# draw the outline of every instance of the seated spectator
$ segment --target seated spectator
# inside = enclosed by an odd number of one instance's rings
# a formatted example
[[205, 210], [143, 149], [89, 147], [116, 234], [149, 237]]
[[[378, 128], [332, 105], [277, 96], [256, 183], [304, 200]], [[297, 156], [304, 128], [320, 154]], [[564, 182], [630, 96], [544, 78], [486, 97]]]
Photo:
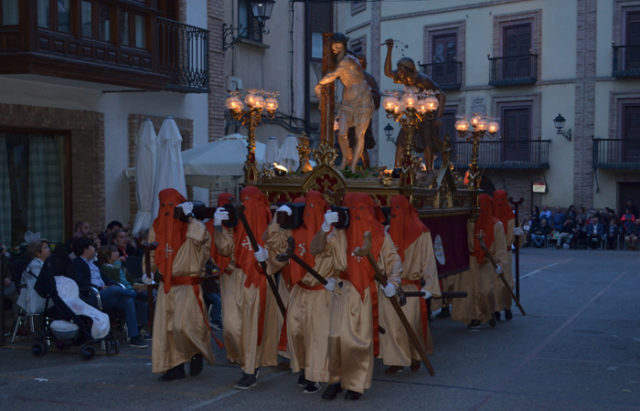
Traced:
[[89, 237], [91, 233], [91, 229], [89, 223], [85, 221], [77, 221], [74, 226], [74, 232], [72, 235], [71, 239], [69, 239], [65, 246], [69, 257], [72, 260], [76, 258], [77, 254], [73, 248], [73, 243], [75, 239], [85, 237]]
[[611, 220], [608, 228], [605, 232], [605, 241], [607, 249], [617, 249], [617, 241], [620, 235], [620, 226], [614, 221], [616, 220]]
[[588, 248], [595, 249], [599, 248], [604, 232], [602, 225], [599, 223], [599, 219], [597, 217], [593, 217], [590, 223], [587, 227], [586, 231], [588, 242]]
[[550, 221], [552, 214], [552, 213], [548, 206], [543, 206], [543, 211], [539, 213], [539, 219], [545, 218], [548, 221]]
[[101, 274], [99, 268], [93, 263], [96, 253], [94, 242], [89, 238], [81, 237], [74, 240], [73, 246], [78, 258], [73, 259], [72, 268], [73, 277], [79, 287], [80, 297], [86, 302], [97, 308], [97, 298], [91, 292], [91, 287], [98, 288], [103, 310], [118, 310], [124, 312], [129, 339], [128, 346], [147, 349], [148, 345], [139, 336], [134, 299], [136, 293], [125, 289], [116, 282]]
[[566, 218], [563, 224], [557, 239], [557, 248], [563, 247], [567, 249], [571, 247], [574, 234], [576, 226], [575, 221], [571, 218]]
[[551, 219], [550, 224], [552, 227], [552, 229], [558, 232], [561, 232], [564, 223], [567, 217], [566, 217], [565, 213], [562, 212], [560, 208], [557, 208], [555, 212], [552, 215]]
[[[131, 278], [126, 275], [126, 272], [122, 265], [118, 251], [114, 245], [102, 246], [98, 253], [98, 263], [101, 274], [110, 280], [116, 282], [131, 293], [135, 293], [134, 298], [138, 328], [143, 327], [148, 323], [148, 312], [147, 289], [144, 284], [135, 282]], [[149, 334], [146, 330], [141, 334]]]
[[32, 259], [22, 274], [20, 286], [21, 287], [17, 302], [17, 305], [29, 314], [37, 314], [42, 313], [45, 309], [45, 300], [35, 291], [34, 287], [45, 261], [51, 255], [51, 250], [47, 241], [43, 239], [35, 239], [30, 241], [26, 248], [26, 253]]
[[[6, 273], [5, 277], [0, 280], [4, 282], [4, 292], [2, 297], [3, 311], [5, 316], [4, 320], [6, 325], [13, 322], [17, 314], [15, 311], [15, 304], [17, 287], [12, 279], [9, 269], [5, 265], [3, 273]], [[9, 255], [5, 246], [0, 243], [0, 257], [5, 257], [0, 259], [0, 264], [7, 264]]]
[[628, 207], [627, 207], [624, 212], [620, 219], [620, 221], [623, 227], [623, 231], [625, 236], [629, 235], [633, 230], [634, 228], [634, 222], [636, 221], [636, 217], [631, 211]]
[[[580, 247], [587, 248], [587, 236], [586, 231], [587, 227], [586, 218], [586, 213], [582, 213], [577, 216], [576, 224], [574, 234], [574, 247]], [[580, 208], [583, 210], [585, 208]]]
[[130, 242], [130, 239], [126, 231], [120, 229], [116, 229], [111, 232], [109, 237], [107, 245], [114, 245], [119, 253], [121, 262], [124, 262], [129, 255], [138, 255], [138, 250], [133, 247]]
[[629, 233], [625, 235], [624, 240], [625, 238], [625, 245], [627, 249], [632, 250], [636, 250], [640, 239], [640, 219], [636, 219], [633, 227], [629, 231]]
[[99, 238], [100, 240], [102, 245], [107, 245], [109, 237], [114, 230], [117, 229], [123, 230], [123, 226], [122, 223], [116, 220], [114, 220], [107, 224], [107, 225], [104, 231], [99, 234]]
[[546, 218], [542, 218], [539, 226], [536, 230], [532, 232], [531, 236], [534, 247], [540, 248], [543, 247], [547, 238], [551, 233], [551, 228], [548, 224]]

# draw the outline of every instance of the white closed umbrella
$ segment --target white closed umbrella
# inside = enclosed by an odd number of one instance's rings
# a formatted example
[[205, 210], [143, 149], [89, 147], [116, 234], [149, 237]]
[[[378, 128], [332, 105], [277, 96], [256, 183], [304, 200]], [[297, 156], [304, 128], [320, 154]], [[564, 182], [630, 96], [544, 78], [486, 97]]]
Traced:
[[272, 136], [268, 138], [266, 146], [265, 159], [266, 164], [270, 166], [275, 162], [280, 162], [279, 153], [279, 148], [277, 138]]
[[[187, 196], [181, 149], [182, 138], [174, 119], [169, 116], [163, 123], [158, 134], [158, 152], [156, 166], [155, 195], [156, 200], [160, 191], [167, 188], [173, 188], [186, 198]], [[153, 209], [154, 220], [157, 215], [158, 209], [158, 203], [155, 201]]]
[[136, 138], [136, 157], [135, 161], [136, 179], [136, 192], [137, 206], [138, 210], [135, 219], [133, 229], [133, 235], [137, 237], [141, 232], [150, 228], [154, 218], [152, 214], [154, 202], [157, 202], [157, 197], [154, 190], [155, 184], [155, 172], [157, 152], [157, 137], [152, 123], [150, 119], [145, 119], [138, 131]]
[[289, 171], [294, 172], [299, 168], [300, 163], [299, 154], [297, 148], [298, 142], [297, 138], [293, 134], [289, 134], [285, 139], [279, 153], [280, 164], [284, 165]]

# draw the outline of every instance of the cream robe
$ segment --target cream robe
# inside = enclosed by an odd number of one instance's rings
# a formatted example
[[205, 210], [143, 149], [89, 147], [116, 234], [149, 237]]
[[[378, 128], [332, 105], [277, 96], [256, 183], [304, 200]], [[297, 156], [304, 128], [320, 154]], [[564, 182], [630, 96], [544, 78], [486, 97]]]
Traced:
[[[303, 369], [306, 379], [315, 382], [327, 382], [329, 378], [328, 342], [330, 323], [332, 293], [326, 290], [312, 275], [307, 273], [301, 280], [302, 285], [295, 285], [290, 292], [287, 314], [287, 335], [288, 345], [291, 355], [291, 366], [292, 372], [296, 373]], [[291, 235], [290, 230], [281, 229], [277, 223], [271, 223], [265, 235], [265, 242], [268, 246], [270, 251], [270, 272], [280, 271], [286, 264], [298, 264], [294, 261], [280, 262], [271, 257], [287, 250], [287, 238]], [[338, 256], [335, 249], [328, 247], [315, 257], [314, 270], [326, 278], [337, 275], [334, 264]], [[296, 246], [296, 254], [300, 256], [311, 251]], [[304, 288], [309, 287], [323, 287], [316, 290]]]
[[[372, 303], [369, 286], [364, 289], [364, 300], [357, 289], [347, 280], [342, 280], [342, 287], [337, 287], [333, 294], [329, 340], [329, 383], [334, 384], [340, 382], [343, 388], [357, 392], [362, 393], [371, 386], [372, 375], [374, 362], [373, 353], [373, 329]], [[399, 284], [402, 271], [402, 264], [389, 235], [386, 233], [377, 261], [378, 267], [382, 273], [386, 273], [388, 280]], [[347, 270], [347, 254], [354, 250], [347, 250], [347, 241], [344, 230], [334, 230], [327, 238], [327, 246], [332, 254], [336, 256], [334, 263], [336, 269], [341, 272]], [[385, 297], [380, 293], [378, 300]]]
[[214, 241], [219, 253], [224, 256], [231, 256], [232, 260], [227, 268], [232, 274], [222, 273], [221, 278], [221, 295], [224, 342], [229, 360], [240, 365], [243, 371], [248, 374], [254, 374], [256, 368], [263, 366], [277, 366], [277, 346], [278, 342], [277, 313], [278, 308], [272, 293], [267, 283], [262, 343], [258, 346], [258, 330], [260, 299], [260, 289], [252, 285], [245, 287], [246, 275], [241, 268], [237, 267], [233, 256], [235, 247], [232, 234], [224, 228], [219, 232], [215, 232]]
[[[512, 290], [514, 286], [511, 245], [514, 244], [514, 229], [515, 219], [508, 220], [508, 227], [506, 237], [506, 264], [502, 265], [504, 277]], [[511, 308], [512, 304], [512, 298], [510, 293], [500, 278], [497, 275], [494, 279], [495, 294], [496, 300], [495, 305], [496, 311], [500, 311]]]
[[[163, 284], [160, 281], [154, 316], [152, 350], [152, 373], [163, 373], [174, 367], [191, 360], [192, 356], [199, 353], [203, 355], [209, 364], [213, 364], [214, 360], [210, 332], [206, 318], [198, 302], [198, 298], [204, 304], [202, 289], [198, 287], [198, 295], [197, 299], [192, 285], [173, 285], [168, 293], [164, 293]], [[172, 266], [172, 277], [189, 276], [204, 277], [204, 264], [208, 258], [211, 244], [211, 239], [204, 225], [199, 221], [194, 219], [189, 223], [186, 235], [186, 240], [178, 250]], [[154, 242], [156, 236], [152, 227], [147, 241]], [[154, 261], [154, 252], [151, 252], [151, 261]], [[164, 248], [161, 243], [159, 250]]]
[[[456, 291], [464, 291], [468, 292], [468, 297], [454, 299], [452, 309], [452, 320], [468, 323], [475, 319], [483, 323], [492, 319], [495, 311], [495, 297], [494, 280], [497, 275], [493, 266], [486, 255], [481, 265], [475, 256], [470, 255], [470, 270], [457, 274], [455, 287]], [[506, 242], [502, 222], [497, 222], [494, 226], [494, 241], [488, 249], [495, 261], [504, 269], [507, 263]], [[473, 252], [475, 223], [469, 221], [467, 226], [468, 234], [468, 244], [470, 252]]]
[[[427, 289], [434, 297], [439, 297], [441, 292], [438, 280], [436, 262], [433, 248], [431, 232], [424, 232], [413, 243], [406, 248], [404, 255], [402, 278], [402, 290], [407, 291], [419, 291], [423, 288]], [[386, 332], [380, 335], [380, 355], [385, 365], [406, 366], [411, 365], [411, 359], [421, 361], [421, 356], [410, 341], [408, 334], [391, 303], [380, 290], [379, 310], [380, 324]], [[404, 314], [429, 354], [433, 354], [433, 345], [431, 339], [430, 331], [428, 325], [426, 330], [427, 336], [426, 341], [423, 340], [423, 324], [420, 305], [423, 299], [419, 297], [407, 297], [407, 303], [401, 308]], [[414, 284], [404, 283], [424, 280], [424, 287], [418, 287]]]

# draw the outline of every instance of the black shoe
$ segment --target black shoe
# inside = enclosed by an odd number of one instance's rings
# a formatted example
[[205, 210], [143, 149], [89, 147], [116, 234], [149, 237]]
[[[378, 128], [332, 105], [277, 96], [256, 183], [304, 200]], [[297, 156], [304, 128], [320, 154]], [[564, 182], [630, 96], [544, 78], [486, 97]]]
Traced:
[[146, 329], [142, 328], [139, 332], [139, 336], [144, 340], [148, 341], [152, 339], [152, 334]]
[[436, 318], [443, 319], [448, 318], [450, 315], [450, 311], [449, 307], [443, 307], [440, 312], [440, 313], [436, 315]]
[[507, 320], [511, 320], [513, 317], [512, 313], [510, 309], [505, 309], [505, 319]]
[[304, 373], [301, 373], [298, 379], [297, 383], [299, 387], [305, 387], [311, 382], [307, 380], [306, 380], [304, 376]]
[[243, 377], [236, 383], [235, 388], [239, 389], [244, 390], [251, 388], [257, 385], [257, 379], [255, 375], [251, 375], [249, 374], [243, 373]]
[[202, 354], [196, 354], [191, 358], [190, 367], [190, 376], [198, 376], [201, 372], [203, 368], [203, 358]]
[[303, 394], [311, 394], [315, 393], [319, 390], [320, 386], [320, 384], [321, 383], [308, 381], [307, 385], [306, 385], [304, 391], [303, 389]]
[[331, 400], [335, 399], [338, 393], [339, 393], [343, 390], [342, 389], [339, 383], [334, 384], [329, 384], [322, 395], [322, 399]]
[[179, 379], [185, 378], [184, 364], [181, 364], [177, 366], [172, 368], [165, 373], [159, 378], [163, 381], [171, 381]]
[[489, 320], [489, 324], [491, 328], [495, 328], [497, 323], [495, 319], [494, 320], [493, 318]]
[[501, 317], [501, 315], [499, 311], [498, 311], [494, 313], [494, 317], [496, 321], [500, 321]]
[[358, 400], [363, 395], [359, 393], [351, 390], [347, 390], [347, 392], [345, 395], [345, 400]]
[[136, 336], [129, 339], [128, 344], [129, 347], [140, 348], [148, 348], [148, 344], [139, 336]]
[[468, 328], [471, 329], [479, 329], [481, 326], [481, 324], [479, 320], [473, 320], [468, 324]]

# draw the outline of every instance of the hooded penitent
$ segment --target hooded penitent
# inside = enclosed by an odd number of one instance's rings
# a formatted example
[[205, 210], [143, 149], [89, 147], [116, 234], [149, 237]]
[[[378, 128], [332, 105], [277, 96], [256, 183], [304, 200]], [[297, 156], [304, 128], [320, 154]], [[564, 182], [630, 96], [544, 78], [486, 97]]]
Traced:
[[412, 206], [404, 195], [396, 195], [391, 200], [391, 209], [389, 233], [393, 241], [397, 248], [402, 261], [404, 262], [404, 252], [422, 233], [429, 232], [428, 228], [421, 221], [418, 216], [417, 210]]
[[185, 241], [188, 223], [174, 217], [174, 210], [176, 206], [186, 201], [186, 200], [179, 192], [171, 188], [162, 190], [159, 194], [159, 209], [157, 217], [153, 223], [153, 227], [158, 244], [158, 248], [155, 253], [155, 265], [163, 276], [164, 292], [168, 293], [171, 288], [172, 282], [172, 272], [173, 262], [178, 250]]
[[[324, 220], [324, 212], [328, 209], [328, 205], [323, 196], [320, 192], [312, 190], [306, 193], [304, 199], [305, 205], [303, 217], [303, 225], [296, 229], [292, 230], [292, 237], [294, 238], [296, 246], [296, 254], [312, 268], [315, 264], [315, 257], [309, 252], [311, 242], [316, 233], [320, 230]], [[306, 270], [296, 263], [289, 264], [290, 270], [290, 284], [295, 286], [306, 274]]]
[[473, 254], [477, 259], [480, 264], [484, 261], [485, 253], [480, 244], [478, 235], [481, 230], [484, 234], [483, 239], [487, 249], [489, 250], [494, 240], [494, 224], [500, 221], [494, 217], [493, 208], [493, 200], [488, 194], [481, 194], [478, 196], [479, 208], [479, 215], [475, 224], [474, 235], [474, 250]]
[[508, 222], [515, 218], [507, 199], [507, 195], [506, 191], [502, 190], [496, 190], [493, 195], [494, 216], [502, 222], [505, 233], [507, 235], [508, 227]]
[[[224, 273], [232, 258], [223, 256], [219, 253], [215, 245], [215, 241], [212, 241], [210, 254], [220, 271], [220, 273]], [[221, 193], [218, 197], [217, 207], [222, 207], [230, 203], [233, 199], [232, 193]], [[210, 235], [213, 239], [215, 235], [215, 232], [213, 224], [213, 220], [209, 220], [206, 225]]]

